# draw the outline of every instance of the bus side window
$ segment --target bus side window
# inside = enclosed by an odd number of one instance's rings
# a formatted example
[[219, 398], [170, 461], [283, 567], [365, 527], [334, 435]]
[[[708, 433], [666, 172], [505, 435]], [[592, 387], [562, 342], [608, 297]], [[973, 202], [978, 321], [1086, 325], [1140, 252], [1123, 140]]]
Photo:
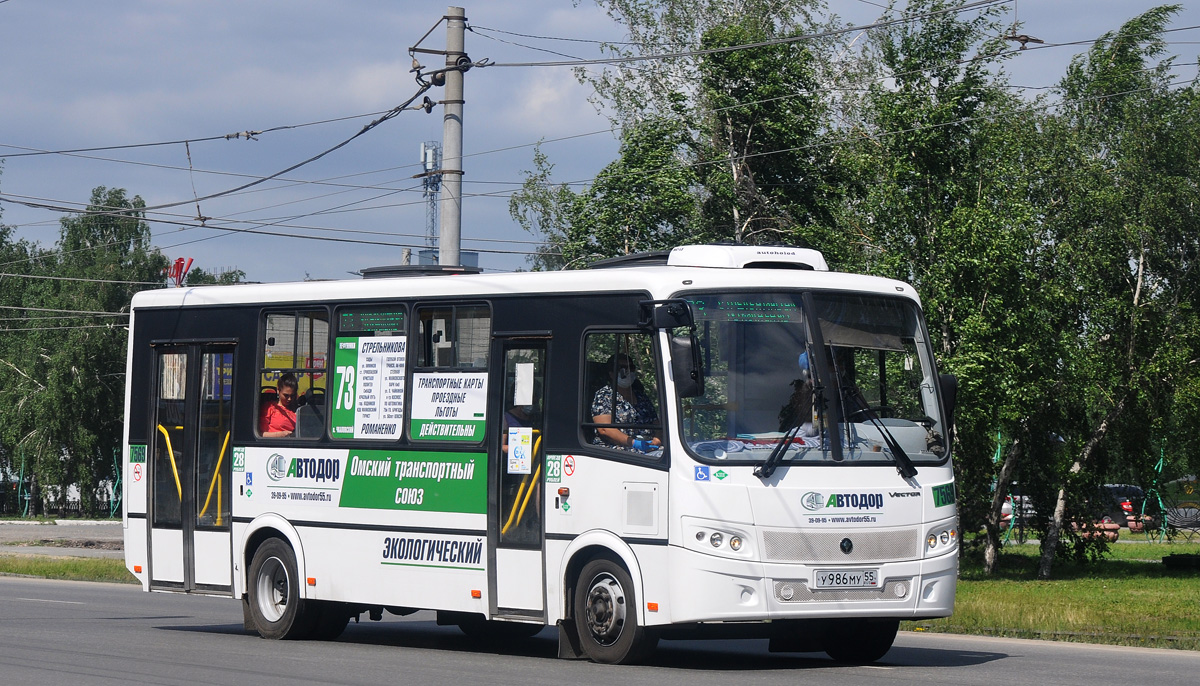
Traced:
[[487, 369], [491, 327], [490, 309], [484, 305], [465, 306], [421, 307], [417, 310], [420, 356], [418, 366], [424, 368], [434, 368]]
[[584, 348], [585, 394], [582, 400], [581, 425], [585, 441], [595, 445], [657, 456], [661, 453], [663, 435], [659, 407], [659, 386], [658, 371], [651, 337], [641, 333], [599, 333], [586, 336]]
[[294, 312], [273, 312], [266, 315], [262, 341], [263, 359], [260, 371], [260, 389], [259, 404], [256, 410], [256, 426], [259, 437], [317, 439], [324, 435], [326, 422], [325, 393], [329, 338], [329, 315], [324, 309]]

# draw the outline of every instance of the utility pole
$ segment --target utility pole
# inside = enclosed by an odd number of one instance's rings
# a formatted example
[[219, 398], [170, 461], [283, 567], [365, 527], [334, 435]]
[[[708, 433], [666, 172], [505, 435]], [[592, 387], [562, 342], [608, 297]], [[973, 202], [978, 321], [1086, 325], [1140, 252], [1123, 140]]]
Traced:
[[462, 190], [463, 93], [464, 70], [471, 63], [465, 52], [465, 9], [451, 6], [447, 11], [446, 67], [450, 69], [446, 72], [444, 110], [442, 184], [444, 192], [442, 196], [440, 209], [441, 227], [439, 239], [439, 263], [443, 265], [460, 265], [461, 196]]

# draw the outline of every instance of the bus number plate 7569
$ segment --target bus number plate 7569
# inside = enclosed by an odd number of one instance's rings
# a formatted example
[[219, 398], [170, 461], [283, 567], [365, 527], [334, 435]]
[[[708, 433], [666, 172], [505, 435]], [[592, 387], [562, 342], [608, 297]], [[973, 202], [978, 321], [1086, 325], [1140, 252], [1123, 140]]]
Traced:
[[878, 588], [878, 569], [829, 569], [827, 570], [817, 570], [815, 577], [815, 588]]

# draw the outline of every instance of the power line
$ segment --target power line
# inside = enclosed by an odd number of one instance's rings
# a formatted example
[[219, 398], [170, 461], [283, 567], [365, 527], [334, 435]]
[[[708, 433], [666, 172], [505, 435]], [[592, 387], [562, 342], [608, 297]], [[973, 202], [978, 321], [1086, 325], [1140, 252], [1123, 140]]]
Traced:
[[890, 26], [949, 13], [957, 13], [1010, 2], [1012, 0], [980, 0], [957, 7], [931, 11], [926, 13], [879, 21], [870, 24], [833, 29], [825, 31], [794, 36], [777, 38], [745, 44], [700, 50], [691, 50], [636, 56], [602, 58], [587, 60], [511, 63], [485, 62], [473, 65], [479, 67], [549, 67], [623, 64], [633, 62], [658, 61], [688, 57], [697, 57], [715, 54], [795, 43]]
[[55, 327], [8, 328], [0, 328], [0, 331], [8, 333], [11, 332], [26, 332], [49, 331], [74, 330], [98, 328], [111, 329], [127, 329], [127, 325], [98, 324], [93, 325], [82, 325]]
[[122, 313], [118, 313], [103, 311], [86, 311], [58, 309], [0, 305], [0, 309], [7, 310], [31, 312], [47, 312], [59, 314], [92, 315], [90, 316], [129, 316], [128, 312]]
[[162, 282], [153, 282], [99, 279], [76, 277], [69, 277], [42, 275], [36, 275], [13, 273], [0, 273], [0, 277], [49, 280], [92, 283], [119, 284], [138, 285], [162, 285]]
[[185, 200], [142, 208], [147, 211], [168, 208], [216, 198], [238, 192], [275, 178], [320, 159], [329, 154], [343, 147], [364, 134], [403, 112], [419, 97], [432, 87], [432, 84], [426, 83], [420, 85], [416, 93], [403, 103], [394, 108], [365, 126], [357, 133], [320, 153], [280, 171], [235, 188], [211, 194], [192, 200]]
[[386, 112], [375, 112], [364, 114], [352, 115], [293, 125], [283, 125], [260, 130], [249, 130], [242, 132], [211, 136], [145, 143], [115, 145], [59, 150], [45, 150], [4, 143], [0, 143], [0, 147], [5, 147], [28, 151], [26, 152], [0, 154], [0, 159], [50, 155], [63, 155], [74, 156], [79, 153], [144, 148], [233, 139], [257, 140], [257, 136], [269, 133], [349, 120], [372, 116], [377, 116]]

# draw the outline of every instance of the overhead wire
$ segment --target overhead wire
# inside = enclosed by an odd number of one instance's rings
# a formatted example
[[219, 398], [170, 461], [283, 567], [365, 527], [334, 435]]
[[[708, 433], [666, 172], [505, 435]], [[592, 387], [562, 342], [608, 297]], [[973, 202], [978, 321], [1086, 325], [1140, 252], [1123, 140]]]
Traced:
[[293, 125], [282, 125], [260, 130], [248, 130], [243, 132], [175, 140], [132, 144], [125, 144], [58, 150], [46, 150], [4, 143], [0, 143], [0, 147], [13, 148], [28, 151], [20, 153], [0, 153], [0, 159], [49, 155], [75, 155], [79, 153], [169, 146], [192, 143], [243, 138], [247, 140], [255, 140], [256, 136], [286, 130], [296, 129], [384, 114], [389, 111], [376, 112], [345, 116]]
[[493, 62], [481, 63], [474, 65], [481, 68], [504, 67], [559, 67], [566, 66], [575, 67], [591, 65], [613, 65], [633, 62], [654, 61], [711, 55], [750, 49], [795, 43], [890, 26], [918, 19], [927, 18], [949, 13], [958, 13], [1000, 4], [1007, 4], [1013, 0], [978, 0], [957, 7], [941, 9], [894, 19], [886, 19], [869, 24], [837, 28], [819, 32], [774, 38], [756, 42], [716, 48], [689, 50], [655, 54], [568, 61], [507, 63]]
[[[328, 208], [328, 209], [302, 215], [296, 215], [292, 217], [286, 217], [277, 222], [271, 222], [272, 225], [281, 224], [284, 222], [291, 221], [297, 218], [307, 216], [313, 216], [318, 214], [333, 213], [337, 211], [337, 208]], [[505, 148], [501, 148], [495, 151], [487, 151], [479, 153], [474, 153], [468, 156], [487, 154], [494, 152], [514, 149], [524, 147], [528, 147], [539, 144], [546, 141], [539, 141], [538, 143], [534, 143], [517, 146], [509, 146]], [[278, 173], [269, 177], [255, 177], [258, 179], [257, 183], [277, 177], [301, 165], [318, 158], [320, 156], [317, 156], [305, 162]], [[143, 208], [146, 210], [165, 208], [176, 205], [193, 202], [190, 200], [163, 205], [157, 205], [150, 208]], [[611, 132], [611, 128], [606, 131], [599, 131], [565, 137], [565, 138], [556, 140], [561, 140], [585, 136], [596, 135], [600, 133]], [[472, 194], [466, 197], [506, 197], [505, 195], [494, 193], [481, 193], [477, 194]], [[211, 196], [205, 196], [208, 197], [216, 197], [220, 195], [232, 194], [234, 192], [248, 188], [251, 186], [256, 185], [252, 183], [242, 187]], [[493, 183], [511, 185], [519, 187], [520, 182], [489, 182], [473, 181], [473, 183]], [[1036, 46], [1029, 49], [1045, 49], [1053, 47], [1058, 47], [1062, 45], [1069, 45], [1069, 43], [1065, 44], [1056, 44], [1040, 46]], [[326, 238], [310, 236], [302, 236], [305, 238], [322, 240], [341, 240], [336, 238]], [[997, 4], [997, 2], [979, 2], [972, 5], [969, 7], [981, 6], [993, 4]], [[309, 227], [313, 230], [321, 230], [319, 231], [334, 230], [321, 227]], [[778, 152], [787, 152], [795, 150], [791, 150], [779, 151], [775, 151], [767, 153], [759, 153], [762, 154], [778, 154]], [[164, 221], [159, 219], [147, 218], [147, 221], [159, 222]], [[587, 183], [586, 179], [585, 181], [573, 182], [568, 182], [568, 184], [574, 184]], [[348, 205], [358, 204], [362, 202], [369, 202], [369, 200], [358, 201], [354, 203], [348, 203]], [[862, 27], [852, 27], [846, 30], [861, 30]], [[355, 137], [365, 132], [370, 127], [364, 127], [364, 130], [359, 132]], [[224, 228], [218, 230], [227, 231], [237, 231], [237, 229], [232, 229]], [[384, 197], [401, 191], [389, 191]], [[1185, 30], [1188, 28], [1197, 28], [1195, 27], [1186, 27], [1179, 29], [1171, 29], [1174, 30]], [[354, 138], [354, 136], [341, 144], [342, 146]], [[326, 154], [337, 148], [335, 147], [321, 154]], [[418, 96], [414, 96], [409, 102], [411, 103]], [[282, 235], [270, 231], [271, 235]], [[1095, 42], [1093, 41], [1081, 41], [1078, 43]], [[383, 207], [393, 207], [397, 205], [389, 205]], [[60, 210], [58, 211], [77, 211], [75, 210]], [[250, 192], [260, 192], [261, 189]], [[314, 183], [312, 182], [297, 182], [300, 183]], [[877, 26], [881, 24], [877, 23], [878, 24], [868, 26]], [[376, 208], [362, 208], [365, 209], [378, 209]], [[649, 57], [644, 57], [641, 59], [649, 59]], [[966, 9], [966, 7], [961, 8], [955, 8], [958, 9]], [[378, 244], [380, 243], [374, 242], [371, 244]], [[821, 34], [812, 34], [816, 36]], [[511, 65], [502, 65], [506, 67]], [[342, 208], [347, 206], [338, 206]], [[243, 214], [246, 212], [242, 212], [238, 214]], [[396, 234], [387, 234], [391, 236]], [[292, 236], [296, 238], [301, 236]], [[203, 241], [208, 239], [199, 239]], [[215, 228], [213, 227], [204, 227], [207, 228]], [[922, 16], [930, 16], [929, 14]], [[896, 134], [900, 132], [892, 132]], [[721, 160], [725, 162], [729, 160]], [[469, 241], [473, 239], [465, 239]], [[483, 241], [487, 239], [479, 239]], [[420, 93], [417, 94], [419, 97]], [[828, 143], [823, 143], [827, 145]]]

